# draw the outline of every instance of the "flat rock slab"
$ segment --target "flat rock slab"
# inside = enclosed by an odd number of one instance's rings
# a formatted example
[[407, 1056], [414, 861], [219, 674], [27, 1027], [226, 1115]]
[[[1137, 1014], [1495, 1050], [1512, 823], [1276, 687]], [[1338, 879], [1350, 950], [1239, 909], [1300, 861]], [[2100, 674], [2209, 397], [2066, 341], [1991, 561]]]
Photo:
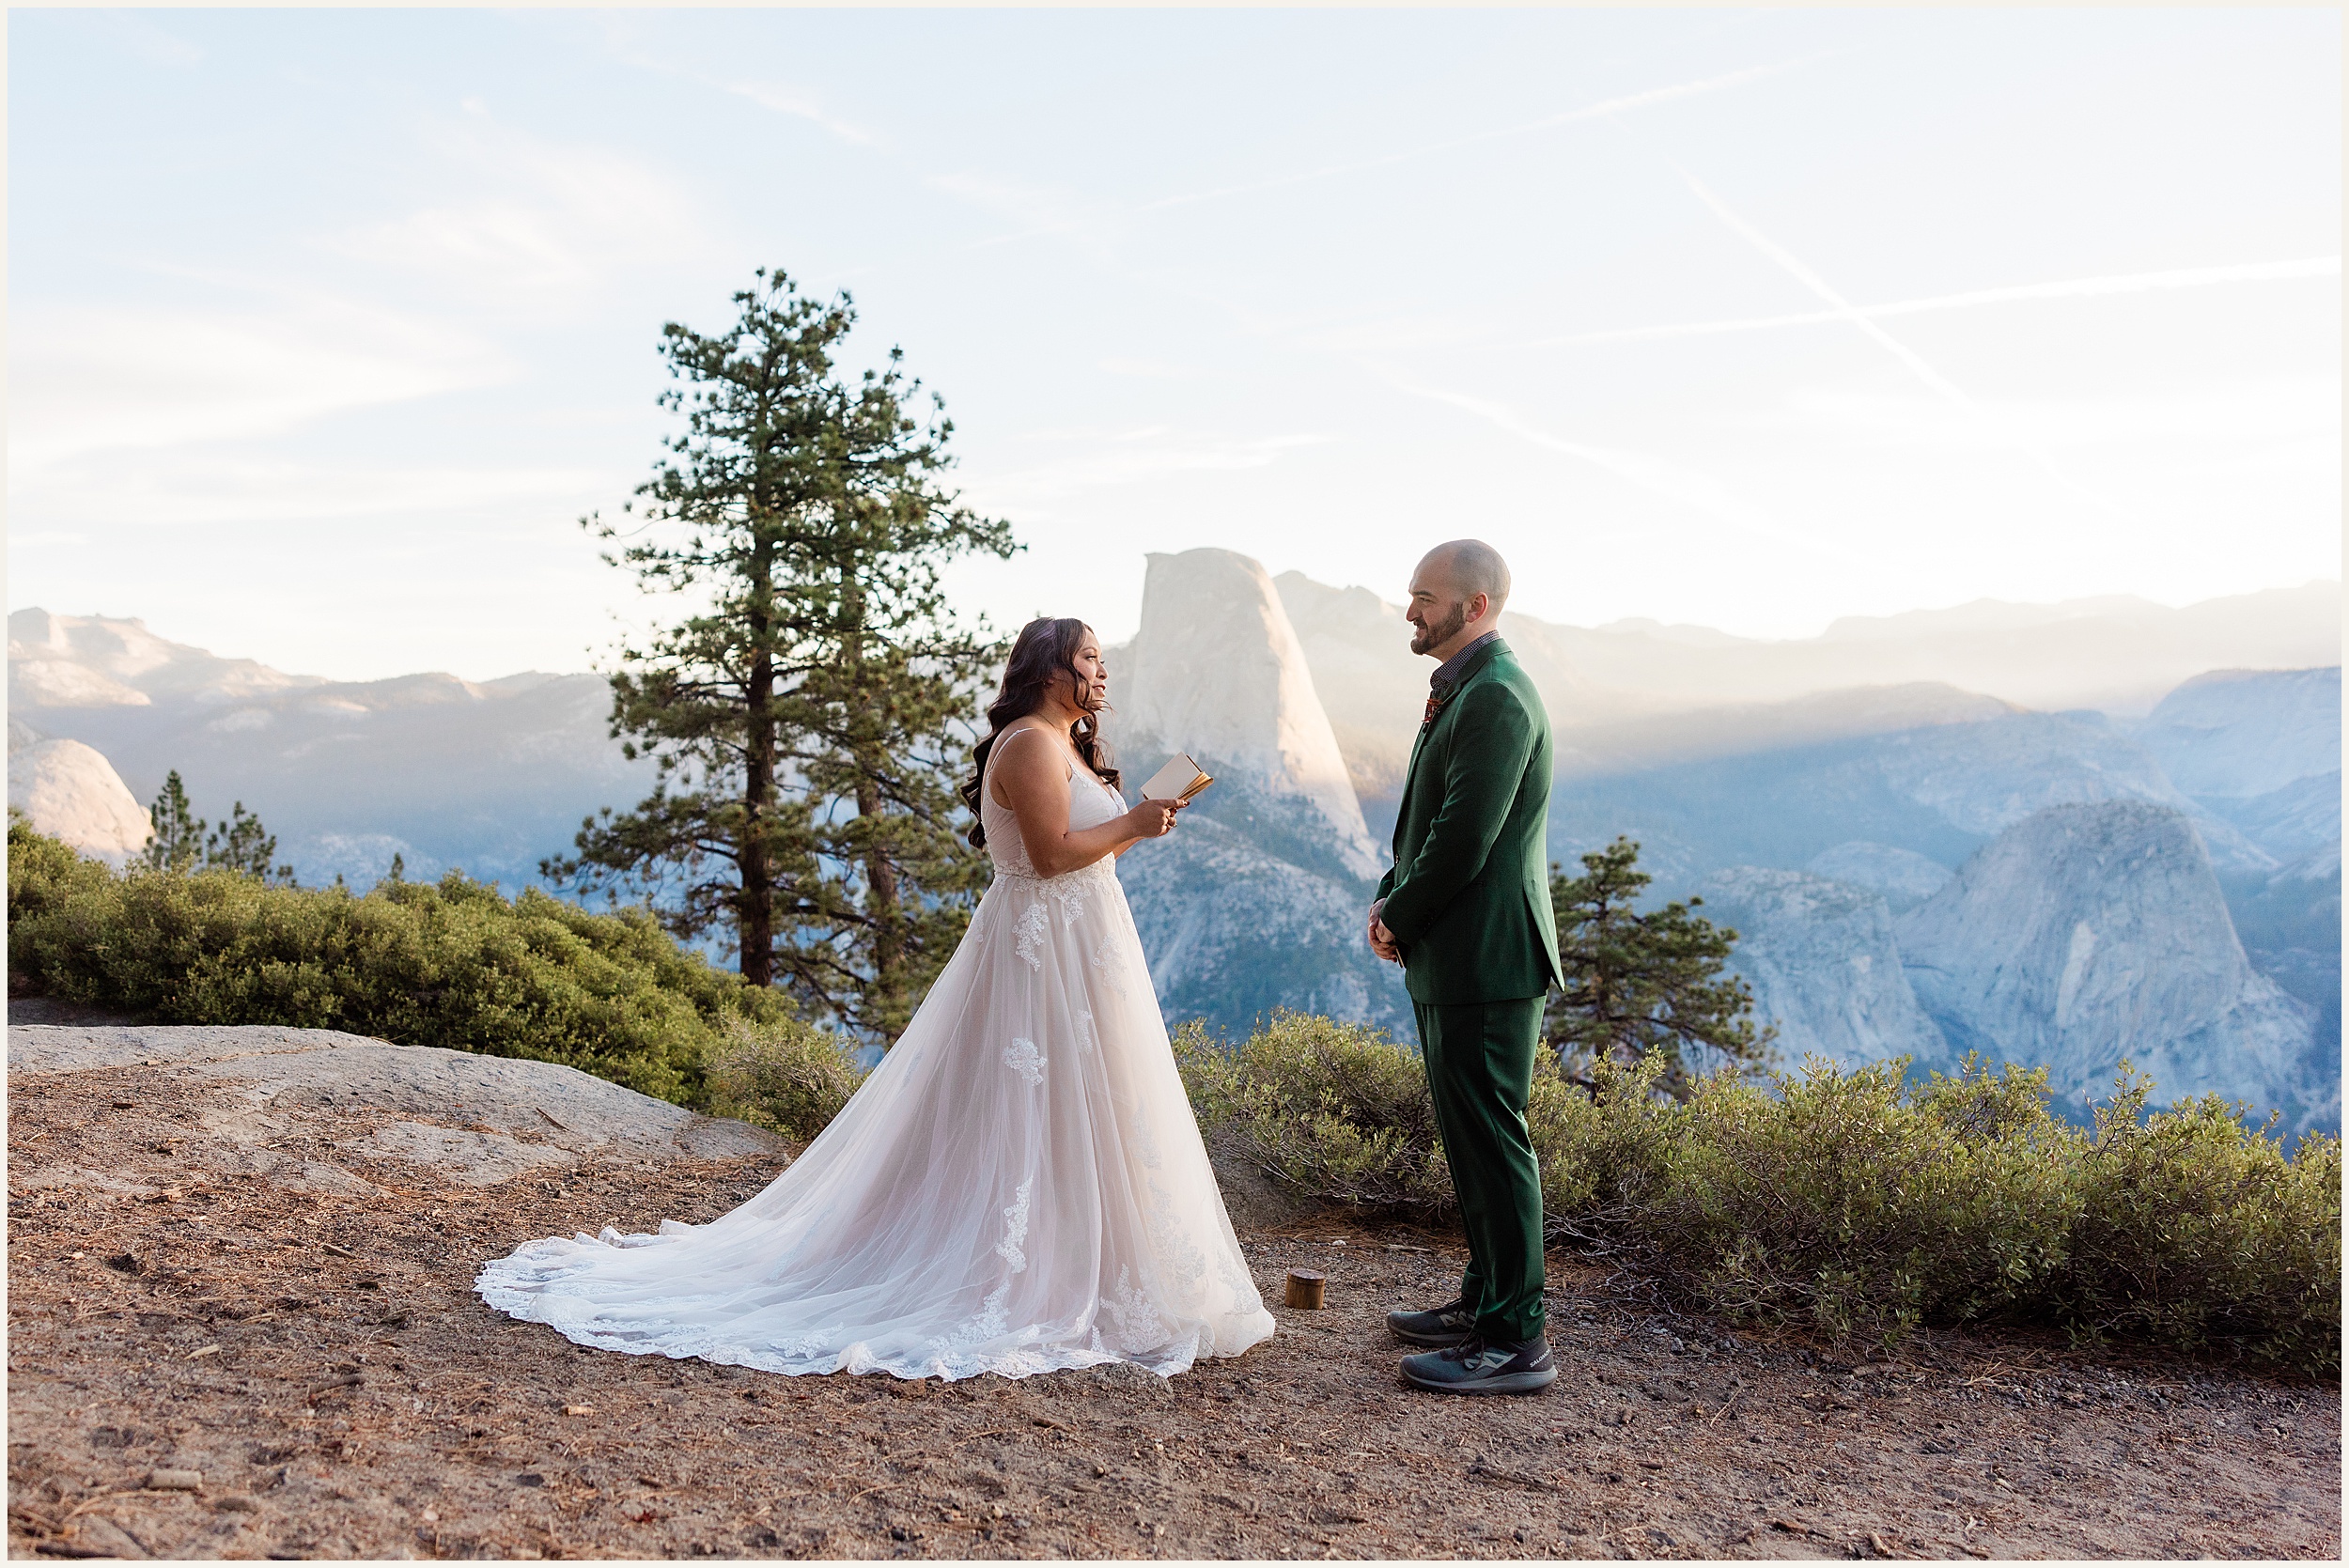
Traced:
[[[310, 1148], [305, 1158], [287, 1158], [273, 1149], [319, 1110], [387, 1119], [335, 1146], [364, 1167], [420, 1166], [459, 1186], [481, 1187], [592, 1161], [718, 1160], [787, 1155], [784, 1142], [746, 1124], [705, 1117], [564, 1065], [386, 1042], [334, 1031], [257, 1026], [11, 1026], [8, 1032], [9, 1075], [105, 1074], [134, 1099], [142, 1070], [162, 1073], [181, 1083], [210, 1081], [235, 1093], [202, 1114], [202, 1133], [182, 1151], [190, 1170], [264, 1175], [310, 1190], [350, 1190], [372, 1185]], [[62, 1186], [102, 1182], [98, 1172], [49, 1172]]]

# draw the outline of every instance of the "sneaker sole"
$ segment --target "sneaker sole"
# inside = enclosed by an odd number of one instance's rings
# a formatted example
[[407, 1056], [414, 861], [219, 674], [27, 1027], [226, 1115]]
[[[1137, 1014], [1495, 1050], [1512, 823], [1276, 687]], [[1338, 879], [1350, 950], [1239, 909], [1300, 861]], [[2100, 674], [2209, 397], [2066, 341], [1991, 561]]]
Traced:
[[1558, 1375], [1555, 1366], [1548, 1369], [1498, 1375], [1466, 1383], [1422, 1379], [1404, 1368], [1404, 1377], [1415, 1386], [1427, 1390], [1459, 1394], [1516, 1393], [1536, 1391], [1555, 1381]]
[[1390, 1331], [1396, 1339], [1406, 1343], [1427, 1348], [1449, 1348], [1465, 1343], [1471, 1335], [1468, 1332], [1425, 1334], [1406, 1330], [1389, 1323]]

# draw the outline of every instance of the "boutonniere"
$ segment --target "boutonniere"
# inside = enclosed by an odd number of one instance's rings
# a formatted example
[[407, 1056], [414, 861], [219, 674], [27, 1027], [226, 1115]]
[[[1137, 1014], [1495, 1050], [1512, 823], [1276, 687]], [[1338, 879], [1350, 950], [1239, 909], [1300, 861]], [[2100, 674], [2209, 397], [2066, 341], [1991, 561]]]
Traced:
[[1450, 696], [1448, 692], [1442, 696], [1431, 695], [1426, 699], [1423, 722], [1423, 730], [1430, 729]]

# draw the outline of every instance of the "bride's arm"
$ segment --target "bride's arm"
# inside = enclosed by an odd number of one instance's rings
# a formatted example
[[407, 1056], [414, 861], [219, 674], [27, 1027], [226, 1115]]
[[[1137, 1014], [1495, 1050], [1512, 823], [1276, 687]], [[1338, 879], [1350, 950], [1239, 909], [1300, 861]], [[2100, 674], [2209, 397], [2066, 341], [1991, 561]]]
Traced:
[[1071, 831], [1069, 825], [1070, 787], [1066, 752], [1044, 737], [1024, 740], [1025, 729], [998, 739], [998, 758], [990, 771], [1002, 801], [1014, 812], [1028, 858], [1040, 877], [1057, 876], [1115, 854], [1140, 839], [1162, 836], [1172, 826], [1178, 806], [1169, 801], [1145, 801], [1097, 827]]

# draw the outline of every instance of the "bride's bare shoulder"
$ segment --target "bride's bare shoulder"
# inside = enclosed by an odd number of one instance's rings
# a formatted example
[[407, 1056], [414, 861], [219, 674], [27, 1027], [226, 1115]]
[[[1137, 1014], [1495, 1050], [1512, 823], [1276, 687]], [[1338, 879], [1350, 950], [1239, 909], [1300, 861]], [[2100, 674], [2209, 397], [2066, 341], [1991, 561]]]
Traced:
[[[1022, 792], [1066, 783], [1066, 745], [1056, 743], [1048, 727], [1042, 723], [1016, 722], [998, 735], [990, 753], [991, 793], [999, 805], [1011, 806], [1007, 792]], [[1032, 735], [1037, 738], [1023, 741], [1021, 737]]]

